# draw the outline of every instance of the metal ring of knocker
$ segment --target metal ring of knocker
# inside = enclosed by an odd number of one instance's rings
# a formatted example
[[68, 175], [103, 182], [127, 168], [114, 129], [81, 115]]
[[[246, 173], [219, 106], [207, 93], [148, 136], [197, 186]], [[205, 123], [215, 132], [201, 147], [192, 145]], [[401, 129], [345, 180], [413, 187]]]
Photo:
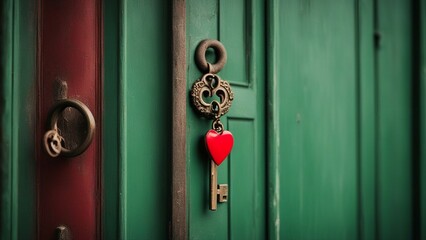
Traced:
[[[195, 57], [195, 61], [198, 67], [202, 72], [207, 73], [212, 73], [214, 74], [219, 72], [224, 66], [227, 60], [227, 54], [225, 48], [223, 44], [217, 40], [209, 39], [207, 39], [200, 42], [196, 50]], [[205, 56], [205, 54], [208, 48], [213, 48], [215, 51], [216, 56], [217, 54], [217, 62], [213, 64], [207, 62], [207, 60]]]
[[[50, 156], [55, 157], [62, 155], [68, 157], [72, 157], [77, 156], [84, 152], [88, 147], [92, 141], [95, 130], [95, 121], [93, 116], [91, 112], [87, 106], [83, 103], [77, 100], [73, 99], [62, 99], [64, 100], [59, 100], [50, 112], [48, 118], [50, 121], [49, 126], [51, 130], [47, 131], [44, 136], [45, 149]], [[86, 121], [86, 125], [87, 133], [85, 138], [83, 142], [77, 148], [73, 149], [68, 149], [61, 145], [64, 140], [58, 133], [58, 129], [57, 124], [59, 118], [64, 109], [69, 107], [74, 108], [82, 114]]]

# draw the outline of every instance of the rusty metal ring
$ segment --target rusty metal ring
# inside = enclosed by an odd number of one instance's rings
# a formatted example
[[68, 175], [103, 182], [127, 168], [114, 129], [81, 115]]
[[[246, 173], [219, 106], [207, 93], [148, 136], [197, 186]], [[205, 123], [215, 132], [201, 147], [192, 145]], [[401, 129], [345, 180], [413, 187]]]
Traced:
[[50, 119], [50, 129], [57, 129], [57, 122], [61, 113], [65, 108], [70, 107], [77, 109], [83, 116], [86, 121], [86, 126], [87, 132], [86, 137], [83, 142], [77, 148], [73, 149], [67, 149], [63, 145], [61, 151], [61, 155], [68, 157], [72, 157], [77, 156], [84, 152], [90, 144], [93, 138], [95, 130], [95, 121], [93, 116], [91, 112], [87, 106], [83, 103], [77, 100], [73, 99], [65, 99], [58, 101], [49, 114], [48, 119]]
[[[224, 66], [227, 60], [227, 54], [225, 48], [223, 44], [217, 40], [209, 39], [207, 39], [200, 42], [196, 50], [195, 57], [195, 61], [199, 69], [204, 73], [218, 73]], [[212, 64], [213, 63], [208, 63], [205, 54], [208, 48], [212, 48], [214, 49], [217, 56], [217, 60], [216, 63]]]

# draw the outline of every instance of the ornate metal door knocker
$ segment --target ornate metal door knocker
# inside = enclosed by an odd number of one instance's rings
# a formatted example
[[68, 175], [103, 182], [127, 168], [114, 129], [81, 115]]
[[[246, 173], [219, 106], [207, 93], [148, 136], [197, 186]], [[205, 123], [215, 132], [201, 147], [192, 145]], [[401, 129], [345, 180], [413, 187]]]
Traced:
[[[194, 108], [198, 111], [200, 115], [208, 119], [213, 119], [212, 128], [205, 134], [205, 144], [211, 158], [210, 187], [210, 210], [216, 211], [218, 198], [219, 196], [219, 202], [226, 202], [228, 197], [228, 184], [221, 184], [217, 185], [217, 168], [227, 157], [230, 153], [232, 149], [234, 141], [232, 133], [224, 129], [224, 126], [220, 120], [220, 117], [227, 113], [231, 107], [234, 96], [230, 84], [226, 81], [221, 79], [217, 74], [225, 65], [227, 58], [226, 50], [221, 42], [208, 39], [201, 41], [196, 50], [195, 60], [198, 67], [204, 74], [193, 84], [191, 92], [192, 101]], [[206, 61], [205, 54], [208, 48], [213, 48], [217, 56], [217, 62], [213, 64]], [[215, 95], [219, 97], [219, 101], [215, 100], [211, 102], [206, 102], [203, 97], [213, 97]]]

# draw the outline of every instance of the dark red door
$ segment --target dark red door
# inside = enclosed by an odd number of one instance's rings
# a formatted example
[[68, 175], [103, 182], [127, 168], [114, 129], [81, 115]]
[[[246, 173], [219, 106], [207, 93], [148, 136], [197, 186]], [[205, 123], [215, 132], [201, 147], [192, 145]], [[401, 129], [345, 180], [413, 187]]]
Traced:
[[[39, 0], [38, 57], [38, 113], [36, 142], [39, 143], [37, 157], [37, 219], [38, 239], [54, 239], [57, 226], [67, 226], [74, 239], [100, 239], [101, 177], [101, 154], [100, 141], [101, 125], [100, 118], [101, 114], [102, 56], [102, 21], [100, 0], [75, 0], [71, 1]], [[96, 127], [93, 139], [88, 148], [80, 156], [68, 157], [61, 155], [54, 157], [49, 156], [44, 149], [43, 136], [48, 129], [48, 113], [58, 101], [59, 82], [66, 83], [68, 87], [68, 99], [75, 99], [86, 105], [94, 117]], [[58, 122], [60, 135], [65, 139], [63, 145], [70, 149], [77, 148], [82, 142], [88, 132], [86, 125], [87, 120], [76, 109], [68, 108], [61, 112]]]

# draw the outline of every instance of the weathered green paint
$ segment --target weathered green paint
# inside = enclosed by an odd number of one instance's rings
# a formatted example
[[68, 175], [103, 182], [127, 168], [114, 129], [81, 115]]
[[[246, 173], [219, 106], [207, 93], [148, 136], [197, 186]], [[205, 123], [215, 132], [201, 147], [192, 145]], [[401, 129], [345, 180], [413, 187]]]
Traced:
[[31, 239], [35, 233], [35, 204], [34, 149], [34, 139], [30, 136], [34, 136], [35, 102], [35, 82], [36, 24], [35, 6], [33, 1], [5, 1], [1, 3], [2, 16], [1, 57], [2, 65], [0, 85], [2, 100], [0, 110], [2, 116], [1, 121], [1, 158], [0, 163], [2, 168], [1, 173], [1, 228], [0, 235], [2, 239]]
[[375, 64], [374, 33], [374, 4], [373, 0], [362, 0], [357, 2], [356, 9], [357, 13], [356, 18], [358, 22], [356, 31], [357, 37], [357, 74], [358, 120], [358, 148], [360, 158], [358, 164], [358, 190], [359, 224], [360, 238], [365, 239], [375, 239], [376, 233], [376, 202], [375, 198], [376, 186], [375, 182], [376, 150], [376, 142], [375, 138], [376, 130], [375, 78]]
[[[268, 30], [266, 35], [267, 103], [263, 107], [268, 109], [267, 119], [268, 179], [268, 235], [270, 239], [310, 239], [314, 238], [335, 239], [387, 239], [392, 237], [409, 238], [412, 230], [411, 153], [411, 82], [411, 56], [410, 4], [402, 1], [389, 4], [367, 0], [336, 3], [332, 1], [317, 3], [309, 1], [268, 1], [268, 17], [264, 25]], [[218, 38], [227, 46], [231, 46], [230, 56], [237, 56], [232, 69], [226, 68], [219, 74], [226, 79], [230, 79], [234, 86], [250, 86], [250, 81], [232, 80], [232, 75], [245, 76], [250, 69], [239, 49], [246, 45], [253, 33], [241, 16], [250, 2], [201, 2], [188, 4], [188, 44], [190, 59], [197, 43], [204, 38]], [[232, 229], [232, 219], [227, 219], [223, 212], [219, 212], [207, 219], [202, 211], [207, 198], [200, 200], [199, 195], [207, 189], [208, 181], [200, 181], [208, 171], [208, 165], [198, 159], [207, 158], [199, 139], [194, 134], [208, 127], [207, 123], [198, 123], [193, 111], [189, 111], [189, 127], [190, 137], [188, 145], [190, 183], [190, 238], [235, 237], [229, 231], [242, 231]], [[188, 83], [188, 88], [200, 73], [190, 63]], [[227, 167], [221, 167], [227, 174], [222, 178], [231, 182], [235, 173]], [[382, 35], [380, 46], [376, 49], [374, 40], [375, 30]], [[250, 122], [230, 120], [229, 127], [239, 124], [250, 128]], [[252, 137], [250, 132], [244, 131], [247, 139], [239, 140], [248, 147]], [[252, 174], [251, 166], [246, 164], [237, 172]], [[211, 225], [210, 221], [217, 223], [214, 234], [202, 226]], [[233, 9], [232, 19], [226, 19], [225, 9]], [[240, 153], [236, 152], [230, 158], [232, 164]], [[230, 209], [239, 207], [230, 203]], [[239, 191], [238, 196], [246, 194]], [[245, 151], [250, 155], [249, 147]]]
[[[204, 39], [217, 39], [223, 42], [228, 54], [228, 61], [222, 71], [218, 75], [231, 83], [235, 96], [230, 112], [222, 120], [226, 128], [234, 134], [235, 144], [230, 156], [218, 169], [219, 174], [218, 183], [229, 183], [229, 202], [218, 205], [218, 209], [215, 213], [208, 209], [209, 197], [209, 172], [210, 160], [204, 146], [204, 135], [211, 126], [211, 120], [203, 119], [190, 106], [187, 113], [188, 125], [188, 193], [189, 239], [263, 239], [266, 235], [266, 191], [264, 187], [266, 183], [266, 175], [264, 119], [264, 88], [265, 82], [264, 57], [264, 27], [263, 23], [265, 7], [263, 1], [187, 1], [187, 16], [188, 80], [188, 93], [195, 80], [203, 75], [194, 64], [194, 52], [199, 42]], [[211, 62], [214, 58], [212, 52], [208, 52], [207, 56]], [[188, 106], [192, 105], [188, 97]]]
[[412, 202], [411, 159], [412, 155], [411, 150], [412, 139], [411, 132], [411, 96], [412, 92], [411, 85], [412, 73], [411, 28], [411, 1], [395, 0], [384, 2], [379, 1], [377, 7], [377, 23], [376, 28], [381, 37], [377, 52], [377, 76], [376, 80], [377, 128], [377, 169], [376, 173], [377, 187], [377, 211], [378, 223], [377, 227], [379, 239], [413, 239]]
[[[170, 8], [166, 1], [121, 1], [119, 20], [119, 69], [118, 104], [119, 137], [117, 141], [119, 154], [120, 196], [120, 217], [119, 236], [123, 239], [168, 239], [170, 211], [170, 170], [171, 108], [171, 61], [170, 48], [171, 44], [170, 23]], [[116, 118], [112, 114], [107, 117]]]
[[280, 179], [279, 162], [279, 155], [278, 153], [280, 148], [279, 133], [280, 124], [279, 121], [279, 98], [277, 86], [278, 78], [277, 79], [278, 64], [277, 60], [278, 32], [278, 0], [269, 0], [267, 3], [267, 20], [266, 60], [266, 109], [267, 113], [266, 117], [267, 137], [266, 141], [267, 147], [267, 185], [265, 186], [267, 191], [267, 211], [268, 217], [267, 221], [268, 227], [268, 235], [269, 239], [280, 239], [280, 216], [279, 212], [280, 204], [280, 187], [279, 183]]
[[[278, 68], [280, 107], [280, 199], [280, 238], [309, 239], [313, 238], [342, 239], [364, 238], [401, 239], [411, 238], [412, 225], [411, 178], [411, 114], [410, 96], [411, 60], [410, 4], [405, 2], [379, 3], [374, 17], [372, 1], [348, 2], [344, 3], [326, 2], [319, 3], [294, 1], [287, 1], [278, 6], [280, 19], [278, 61], [282, 64]], [[375, 17], [379, 20], [376, 27], [382, 36], [379, 49], [374, 50], [373, 34]]]
[[280, 239], [358, 239], [358, 164], [359, 158], [357, 136], [357, 122], [358, 104], [357, 100], [356, 15], [356, 6], [353, 1], [338, 2], [333, 1], [310, 2], [309, 1], [284, 1], [279, 6], [279, 20], [278, 73], [278, 88], [280, 99], [279, 107], [280, 129], [280, 220]]
[[[234, 134], [235, 145], [231, 155], [219, 168], [219, 183], [228, 183], [230, 187], [229, 203], [220, 204], [217, 212], [208, 211], [209, 160], [202, 141], [204, 134], [211, 126], [211, 121], [199, 117], [188, 104], [187, 117], [188, 215], [189, 239], [390, 239], [413, 239], [413, 224], [419, 221], [421, 239], [425, 237], [426, 221], [426, 124], [426, 82], [424, 72], [426, 21], [426, 3], [419, 1], [421, 21], [421, 56], [418, 62], [413, 61], [413, 7], [410, 1], [396, 0], [390, 2], [367, 0], [337, 2], [333, 1], [266, 1], [210, 1], [188, 0], [187, 5], [187, 56], [188, 68], [187, 91], [201, 74], [194, 64], [194, 51], [201, 39], [214, 38], [223, 42], [228, 51], [228, 62], [219, 75], [232, 83], [235, 99], [231, 110], [222, 120]], [[103, 239], [168, 239], [171, 211], [171, 100], [171, 8], [166, 1], [108, 1], [104, 2], [104, 86], [103, 179], [104, 185], [103, 218]], [[35, 231], [34, 164], [34, 144], [32, 122], [35, 118], [35, 5], [33, 1], [7, 0], [2, 2], [1, 107], [1, 239], [31, 239]], [[420, 185], [413, 184], [413, 116], [419, 116]], [[419, 64], [419, 114], [413, 114], [413, 64]], [[381, 34], [379, 45], [374, 47], [374, 31]], [[413, 209], [414, 196], [419, 196], [420, 209]], [[420, 210], [418, 220], [412, 213]], [[207, 58], [215, 59], [210, 51]]]

